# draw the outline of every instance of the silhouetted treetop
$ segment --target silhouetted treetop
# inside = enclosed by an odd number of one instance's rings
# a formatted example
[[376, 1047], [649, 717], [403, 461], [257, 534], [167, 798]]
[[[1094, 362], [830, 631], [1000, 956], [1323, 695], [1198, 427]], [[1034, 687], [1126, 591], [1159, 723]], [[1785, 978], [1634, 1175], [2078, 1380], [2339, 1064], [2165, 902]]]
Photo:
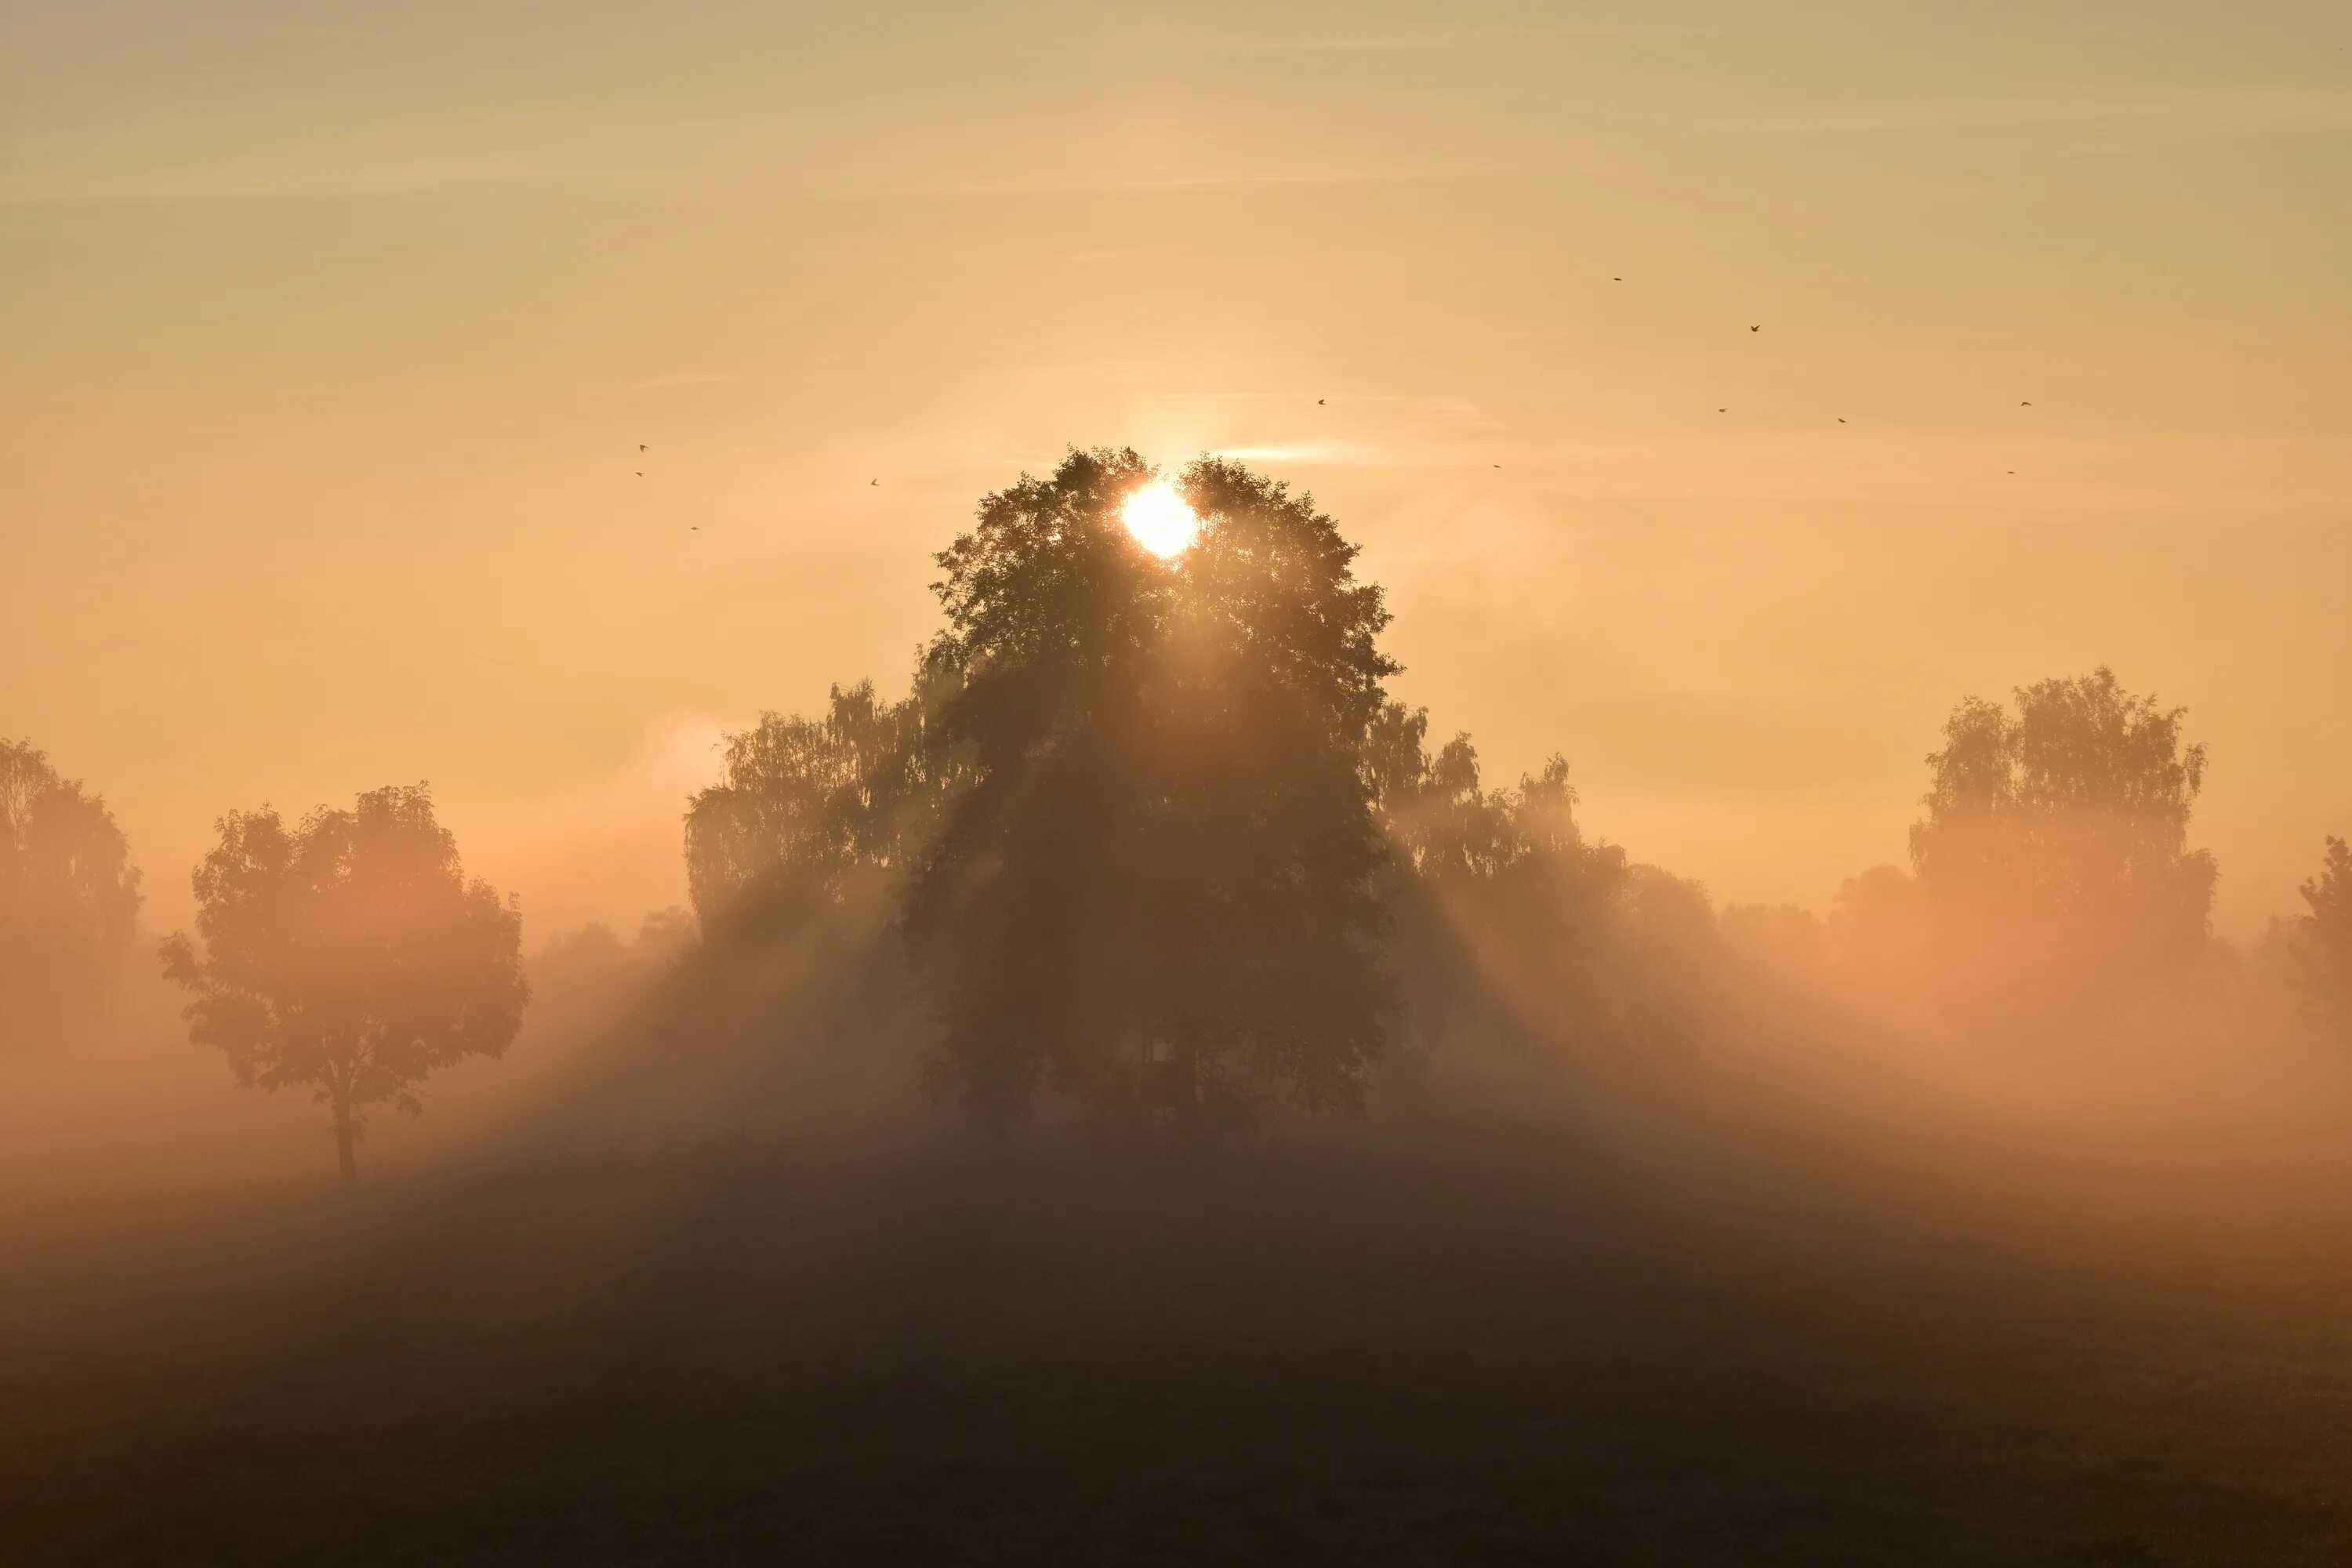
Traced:
[[1358, 741], [1380, 706], [1382, 681], [1397, 668], [1377, 647], [1389, 618], [1380, 588], [1353, 579], [1356, 551], [1330, 519], [1276, 482], [1220, 459], [1203, 459], [1184, 470], [1175, 486], [1202, 521], [1197, 541], [1174, 562], [1162, 562], [1139, 546], [1120, 520], [1120, 504], [1154, 473], [1133, 451], [1075, 453], [1047, 479], [1027, 477], [981, 502], [976, 526], [937, 556], [944, 575], [934, 586], [949, 621], [935, 654], [965, 673], [966, 688], [945, 710], [946, 737], [988, 747], [1019, 746], [1064, 724], [1085, 721], [1087, 709], [1058, 699], [1087, 699], [1102, 680], [1133, 679], [1167, 666], [1179, 648], [1192, 661], [1223, 658], [1286, 689], [1297, 717], [1318, 722], [1334, 740]]

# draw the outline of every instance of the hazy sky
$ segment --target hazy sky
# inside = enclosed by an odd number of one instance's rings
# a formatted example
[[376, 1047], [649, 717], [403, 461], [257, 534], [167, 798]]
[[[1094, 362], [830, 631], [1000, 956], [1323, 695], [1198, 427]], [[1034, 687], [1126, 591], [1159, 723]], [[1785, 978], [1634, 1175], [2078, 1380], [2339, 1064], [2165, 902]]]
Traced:
[[220, 810], [428, 777], [478, 868], [521, 892], [536, 930], [681, 899], [677, 821], [719, 727], [868, 674], [895, 689], [934, 624], [930, 561], [986, 491], [1077, 445], [1129, 444], [1163, 462], [1227, 450], [1313, 490], [1391, 591], [1402, 695], [1475, 735], [1496, 779], [1568, 754], [1593, 829], [1731, 898], [1824, 904], [1843, 874], [1901, 856], [1939, 719], [1957, 698], [2110, 661], [2126, 684], [2187, 704], [2214, 758], [2198, 837], [2221, 856], [2223, 929], [2256, 926], [2352, 819], [2352, 13], [2328, 4], [778, 5], [511, 0], [360, 5], [7, 0], [0, 41], [0, 733], [28, 737], [115, 802], [163, 923], [185, 918], [186, 872]]

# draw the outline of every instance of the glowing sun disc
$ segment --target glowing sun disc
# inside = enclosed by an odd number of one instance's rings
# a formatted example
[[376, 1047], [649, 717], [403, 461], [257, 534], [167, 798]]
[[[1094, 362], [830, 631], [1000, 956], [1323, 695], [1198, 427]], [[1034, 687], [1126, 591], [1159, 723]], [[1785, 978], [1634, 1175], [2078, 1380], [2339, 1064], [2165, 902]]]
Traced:
[[1171, 483], [1161, 480], [1147, 484], [1131, 492], [1123, 502], [1121, 513], [1126, 528], [1145, 549], [1163, 560], [1172, 559], [1192, 544], [1199, 529], [1199, 519]]

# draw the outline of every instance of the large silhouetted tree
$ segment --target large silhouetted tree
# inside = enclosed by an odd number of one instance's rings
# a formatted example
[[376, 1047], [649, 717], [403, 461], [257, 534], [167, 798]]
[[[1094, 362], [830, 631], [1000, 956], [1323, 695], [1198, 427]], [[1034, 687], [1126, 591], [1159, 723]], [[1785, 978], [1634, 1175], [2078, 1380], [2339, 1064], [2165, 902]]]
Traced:
[[414, 1114], [422, 1110], [414, 1089], [430, 1073], [471, 1055], [499, 1056], [516, 1035], [528, 992], [520, 960], [520, 914], [484, 882], [465, 878], [453, 836], [437, 823], [426, 787], [384, 787], [360, 796], [352, 810], [317, 809], [290, 830], [275, 810], [229, 814], [218, 823], [219, 842], [193, 875], [201, 947], [177, 933], [163, 945], [165, 974], [194, 994], [186, 1011], [194, 1041], [223, 1050], [242, 1087], [308, 1087], [329, 1110], [344, 1181], [356, 1179], [355, 1152], [370, 1106], [388, 1100]]
[[1911, 829], [1911, 852], [1956, 995], [1986, 1024], [2005, 1026], [2022, 1016], [2085, 1023], [2189, 963], [2206, 942], [2216, 870], [2210, 853], [2187, 847], [2187, 827], [2206, 765], [2203, 747], [2182, 742], [2183, 710], [2130, 694], [2104, 666], [2084, 678], [2048, 679], [2015, 691], [2015, 712], [1972, 697], [1956, 708], [1945, 725], [1945, 746], [1931, 755], [1927, 816]]
[[1202, 523], [1195, 543], [1171, 562], [1155, 558], [1121, 526], [1121, 503], [1154, 474], [1133, 452], [1093, 451], [982, 500], [976, 526], [940, 554], [938, 593], [950, 622], [930, 657], [962, 678], [927, 738], [968, 770], [915, 874], [905, 923], [940, 1032], [935, 1087], [991, 1123], [1026, 1115], [1042, 1091], [1093, 1106], [1197, 1121], [1242, 1110], [1277, 1089], [1307, 1106], [1356, 1107], [1391, 1005], [1379, 877], [1385, 857], [1360, 757], [1392, 665], [1377, 645], [1388, 618], [1379, 589], [1353, 578], [1355, 549], [1309, 500], [1229, 462], [1202, 459], [1174, 481]]
[[0, 741], [0, 1047], [14, 1046], [38, 1033], [83, 1022], [118, 976], [140, 907], [139, 872], [129, 865], [127, 843], [102, 799], [58, 775], [43, 753], [25, 742]]

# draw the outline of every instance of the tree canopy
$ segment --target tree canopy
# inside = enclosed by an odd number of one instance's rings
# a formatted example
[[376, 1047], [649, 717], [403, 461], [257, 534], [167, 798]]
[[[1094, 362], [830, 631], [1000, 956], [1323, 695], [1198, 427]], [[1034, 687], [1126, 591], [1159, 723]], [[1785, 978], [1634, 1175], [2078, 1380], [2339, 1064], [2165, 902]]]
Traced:
[[2015, 711], [1970, 697], [1947, 719], [1943, 747], [1930, 755], [1927, 815], [1911, 828], [1911, 853], [1952, 975], [1978, 1009], [2058, 1016], [2099, 1013], [2182, 966], [2206, 941], [2217, 869], [2210, 853], [2187, 847], [2189, 820], [2204, 776], [2205, 749], [2182, 742], [2184, 710], [2129, 693], [2104, 666], [2085, 677], [2047, 679], [2015, 690]]
[[1513, 787], [1484, 788], [1477, 752], [1466, 733], [1429, 752], [1426, 712], [1390, 703], [1373, 724], [1364, 760], [1394, 854], [1397, 959], [1414, 1036], [1423, 1051], [1465, 1033], [1516, 1052], [1620, 1046], [1656, 1047], [1686, 1044], [1696, 1029], [1696, 1000], [1712, 958], [1714, 915], [1702, 889], [1651, 867], [1632, 865], [1622, 847], [1586, 839], [1566, 758], [1556, 754]]
[[139, 871], [130, 865], [127, 841], [102, 799], [58, 774], [42, 752], [23, 742], [0, 741], [0, 1045], [14, 1045], [47, 1029], [66, 1027], [85, 1017], [120, 973], [141, 905]]
[[1360, 757], [1394, 665], [1378, 647], [1388, 618], [1380, 590], [1353, 577], [1356, 549], [1310, 500], [1232, 463], [1203, 458], [1173, 481], [1202, 524], [1190, 550], [1159, 560], [1121, 525], [1121, 502], [1155, 475], [1132, 451], [1093, 451], [983, 499], [975, 527], [940, 553], [937, 592], [949, 622], [929, 658], [961, 677], [926, 739], [967, 772], [913, 878], [906, 926], [942, 1040], [933, 1064], [936, 1088], [992, 1122], [1025, 1116], [1044, 1091], [1101, 1107], [1190, 1119], [1241, 1110], [1277, 1089], [1307, 1106], [1357, 1106], [1391, 1004], [1379, 876], [1386, 855]]
[[722, 781], [695, 795], [688, 814], [686, 844], [690, 899], [706, 930], [764, 906], [806, 900], [838, 904], [876, 874], [904, 870], [933, 833], [943, 798], [957, 775], [953, 756], [927, 739], [939, 710], [956, 686], [952, 668], [934, 659], [919, 668], [910, 696], [894, 702], [879, 700], [870, 680], [832, 689], [822, 717], [765, 713], [755, 726], [726, 737]]
[[388, 1101], [413, 1114], [423, 1109], [415, 1089], [431, 1073], [473, 1055], [498, 1057], [514, 1038], [528, 994], [520, 962], [520, 915], [486, 883], [465, 878], [454, 837], [437, 823], [426, 786], [392, 786], [360, 795], [351, 810], [318, 808], [290, 828], [274, 809], [230, 814], [218, 822], [219, 842], [193, 874], [200, 945], [177, 933], [163, 944], [165, 975], [193, 994], [185, 1011], [194, 1041], [223, 1051], [242, 1088], [308, 1087], [329, 1110], [344, 1180], [352, 1180], [368, 1107]]

